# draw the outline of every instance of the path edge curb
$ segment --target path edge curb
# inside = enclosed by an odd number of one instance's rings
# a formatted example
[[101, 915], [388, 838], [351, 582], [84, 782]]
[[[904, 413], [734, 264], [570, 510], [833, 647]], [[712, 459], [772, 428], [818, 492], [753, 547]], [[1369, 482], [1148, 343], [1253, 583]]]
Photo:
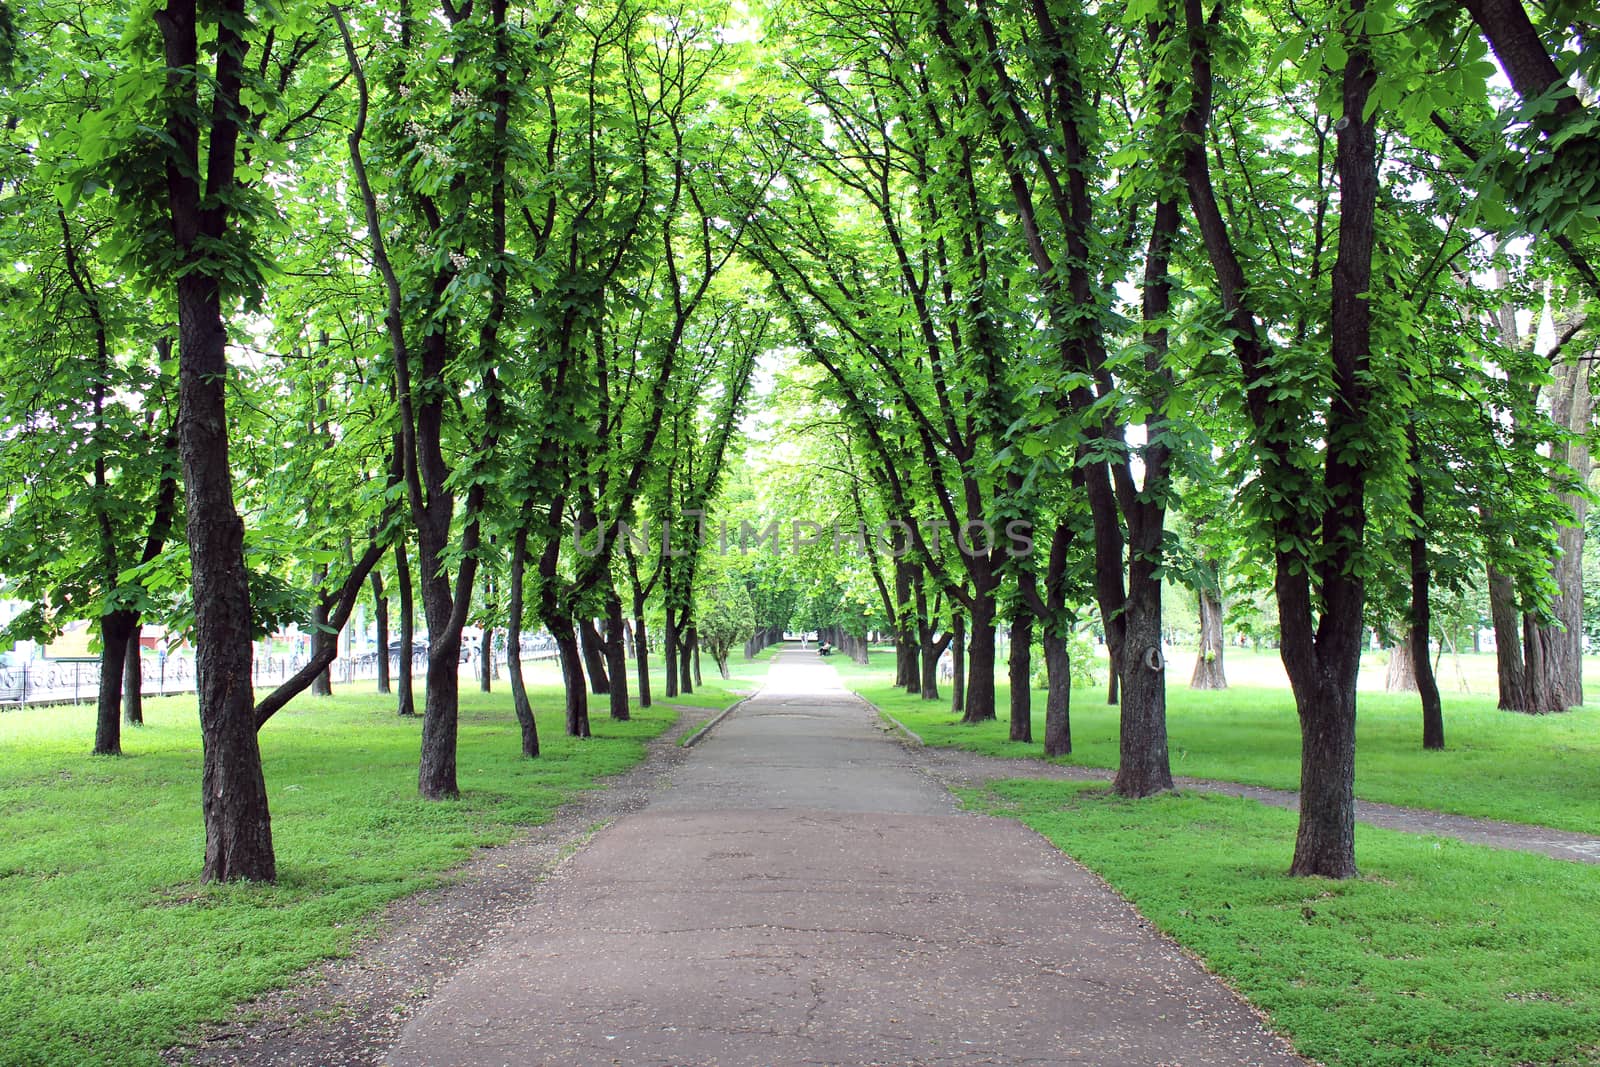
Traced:
[[893, 727], [918, 746], [926, 747], [926, 743], [923, 738], [895, 716], [857, 694], [857, 698], [868, 704], [880, 718], [887, 720]]
[[743, 697], [706, 722], [691, 734], [679, 742], [680, 747], [687, 749], [696, 746], [708, 736], [725, 719], [749, 701], [754, 699], [754, 695]]

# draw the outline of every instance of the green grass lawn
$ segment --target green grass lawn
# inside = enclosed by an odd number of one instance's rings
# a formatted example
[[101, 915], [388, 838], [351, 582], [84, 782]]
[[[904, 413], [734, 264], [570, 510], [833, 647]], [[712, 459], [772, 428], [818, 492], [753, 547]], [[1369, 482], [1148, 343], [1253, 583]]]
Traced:
[[1595, 1064], [1600, 1055], [1600, 868], [1365, 827], [1357, 830], [1362, 877], [1344, 882], [1286, 877], [1296, 816], [1256, 802], [1208, 795], [1171, 795], [1131, 803], [1093, 784], [1014, 780], [963, 794], [968, 807], [1018, 818], [1105, 878], [1161, 929], [1203, 958], [1208, 966], [1266, 1012], [1304, 1055], [1334, 1067], [1473, 1067]]
[[[521, 828], [547, 820], [561, 803], [641, 759], [647, 742], [674, 722], [677, 712], [658, 706], [620, 724], [607, 718], [604, 697], [591, 698], [592, 739], [580, 742], [563, 736], [560, 694], [546, 667], [529, 672], [544, 755], [533, 761], [520, 760], [518, 731], [506, 686], [485, 697], [463, 677], [459, 753], [460, 802], [428, 803], [415, 797], [420, 720], [395, 717], [392, 698], [366, 695], [372, 683], [359, 683], [330, 698], [300, 697], [261, 732], [280, 878], [276, 886], [202, 886], [203, 830], [199, 808], [200, 747], [192, 697], [149, 700], [145, 727], [125, 731], [123, 758], [91, 758], [93, 707], [58, 707], [0, 713], [0, 1064], [152, 1063], [186, 1029], [261, 991], [285, 984], [306, 966], [347, 949], [388, 901], [437, 883], [478, 847], [505, 842]], [[743, 665], [734, 683], [708, 677], [696, 703], [731, 704], [735, 685], [750, 687], [765, 663]]]
[[[1443, 753], [1422, 751], [1420, 703], [1415, 695], [1363, 692], [1359, 698], [1356, 791], [1363, 799], [1600, 834], [1600, 705], [1551, 716], [1527, 716], [1496, 710], [1493, 697], [1445, 693], [1446, 749]], [[1219, 692], [1195, 692], [1180, 684], [1168, 687], [1169, 748], [1174, 773], [1295, 790], [1299, 776], [1299, 731], [1291, 694], [1286, 689], [1238, 687]], [[831, 659], [848, 685], [915, 731], [930, 745], [957, 746], [997, 756], [1040, 756], [1042, 747], [1044, 692], [1035, 690], [1033, 729], [1037, 743], [1025, 746], [1008, 741], [1009, 687], [998, 685], [998, 722], [962, 726], [944, 701], [927, 703], [892, 686], [892, 655], [875, 653], [871, 668]], [[1074, 691], [1071, 712], [1074, 752], [1063, 763], [1114, 769], [1118, 759], [1118, 711], [1104, 703], [1104, 690]]]

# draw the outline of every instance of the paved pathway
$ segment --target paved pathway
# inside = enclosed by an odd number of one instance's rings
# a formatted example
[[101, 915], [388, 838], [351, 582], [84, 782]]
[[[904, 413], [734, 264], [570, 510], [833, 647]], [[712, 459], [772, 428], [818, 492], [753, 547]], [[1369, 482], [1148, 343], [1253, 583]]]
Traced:
[[528, 907], [408, 1023], [388, 1061], [395, 1064], [916, 1064], [1300, 1065], [1243, 1002], [1152, 929], [1094, 876], [1013, 821], [963, 814], [902, 747], [884, 736], [868, 706], [838, 687], [834, 672], [811, 654], [781, 654], [765, 689], [715, 730], [644, 810], [618, 820], [556, 873]]

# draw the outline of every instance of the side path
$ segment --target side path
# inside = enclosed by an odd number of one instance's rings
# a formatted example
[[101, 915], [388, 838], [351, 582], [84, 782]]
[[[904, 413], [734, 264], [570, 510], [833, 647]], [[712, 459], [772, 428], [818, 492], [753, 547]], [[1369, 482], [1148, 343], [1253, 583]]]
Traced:
[[1083, 1064], [1294, 1065], [1302, 1063], [1237, 996], [1164, 938], [1094, 876], [1017, 822], [962, 813], [905, 749], [884, 736], [871, 707], [840, 687], [832, 669], [805, 652], [780, 656], [765, 689], [714, 731], [643, 810], [618, 820], [569, 861], [406, 1026], [386, 1061], [397, 1065], [538, 1063], [697, 1064]]
[[[1456, 839], [1462, 842], [1536, 854], [1581, 863], [1600, 864], [1600, 837], [1576, 832], [1358, 800], [1355, 815], [1359, 822], [1386, 829]], [[880, 716], [918, 747], [919, 755], [943, 778], [966, 786], [1009, 778], [1039, 778], [1080, 781], [1112, 781], [1112, 770], [1051, 763], [1040, 757], [997, 757], [950, 747], [924, 745], [920, 737], [889, 713], [879, 711]], [[1174, 777], [1179, 789], [1251, 799], [1298, 812], [1299, 792], [1209, 779]]]

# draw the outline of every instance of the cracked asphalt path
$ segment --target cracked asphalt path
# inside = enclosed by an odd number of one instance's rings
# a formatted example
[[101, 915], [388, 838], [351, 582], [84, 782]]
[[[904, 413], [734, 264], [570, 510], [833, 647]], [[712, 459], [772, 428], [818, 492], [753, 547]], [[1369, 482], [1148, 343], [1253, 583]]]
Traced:
[[1302, 1063], [1237, 996], [1164, 938], [1091, 874], [1014, 821], [965, 814], [903, 747], [883, 736], [868, 705], [844, 690], [814, 653], [784, 652], [764, 688], [697, 747], [645, 809], [615, 822], [552, 876], [534, 902], [409, 1021], [387, 1061], [396, 1064], [922, 1064], [1289, 1065]]

